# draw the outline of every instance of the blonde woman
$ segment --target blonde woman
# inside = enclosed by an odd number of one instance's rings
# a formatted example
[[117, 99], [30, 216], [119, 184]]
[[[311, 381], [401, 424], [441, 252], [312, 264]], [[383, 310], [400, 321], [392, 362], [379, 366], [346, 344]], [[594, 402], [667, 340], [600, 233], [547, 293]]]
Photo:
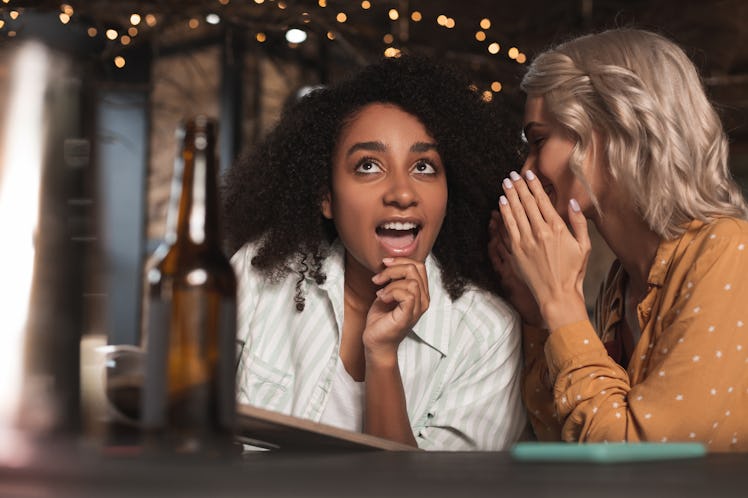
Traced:
[[[574, 441], [702, 441], [712, 451], [748, 450], [748, 259], [747, 206], [727, 167], [728, 144], [719, 119], [706, 97], [696, 70], [679, 46], [656, 34], [642, 30], [618, 29], [574, 39], [536, 57], [521, 84], [527, 95], [524, 130], [529, 149], [521, 176], [514, 172], [503, 183], [503, 194], [491, 224], [492, 239], [489, 246], [493, 262], [523, 319], [525, 365], [523, 395], [538, 439]], [[581, 286], [590, 249], [586, 220], [592, 221], [616, 256], [597, 301], [594, 327], [588, 318]]]

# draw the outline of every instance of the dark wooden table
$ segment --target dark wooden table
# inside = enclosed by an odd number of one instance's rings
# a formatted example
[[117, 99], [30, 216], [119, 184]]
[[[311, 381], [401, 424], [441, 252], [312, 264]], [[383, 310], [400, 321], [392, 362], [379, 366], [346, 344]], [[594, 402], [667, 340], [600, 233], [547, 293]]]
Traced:
[[0, 497], [118, 498], [123, 497], [351, 497], [528, 497], [532, 496], [565, 497], [624, 497], [629, 498], [660, 497], [748, 497], [748, 454], [711, 454], [702, 459], [614, 464], [564, 463], [523, 463], [514, 461], [508, 452], [397, 452], [375, 451], [343, 452], [257, 452], [226, 460], [199, 458], [183, 459], [126, 455], [113, 456], [74, 445], [51, 445], [36, 449], [36, 455], [22, 466], [0, 465]]

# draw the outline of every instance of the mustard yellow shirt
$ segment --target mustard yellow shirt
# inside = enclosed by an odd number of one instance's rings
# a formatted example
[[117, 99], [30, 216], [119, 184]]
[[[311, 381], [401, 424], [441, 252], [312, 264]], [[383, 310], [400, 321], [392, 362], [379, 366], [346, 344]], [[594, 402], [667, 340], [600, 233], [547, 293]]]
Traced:
[[523, 395], [537, 438], [543, 440], [588, 441], [699, 441], [707, 444], [710, 451], [748, 451], [748, 222], [732, 218], [723, 218], [707, 224], [694, 220], [681, 237], [661, 243], [649, 273], [647, 293], [637, 308], [641, 337], [627, 363], [623, 366], [612, 359], [606, 346], [614, 343], [624, 316], [622, 295], [626, 275], [618, 263], [614, 264], [598, 298], [595, 316], [596, 332], [589, 320], [559, 328], [551, 333], [525, 326], [524, 334], [525, 369], [523, 379]]

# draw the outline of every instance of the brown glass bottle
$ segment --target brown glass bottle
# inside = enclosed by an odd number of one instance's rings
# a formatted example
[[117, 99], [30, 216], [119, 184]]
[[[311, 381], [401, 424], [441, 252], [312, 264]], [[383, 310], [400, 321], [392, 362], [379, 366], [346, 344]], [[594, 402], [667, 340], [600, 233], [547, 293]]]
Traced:
[[165, 241], [156, 251], [146, 268], [143, 341], [146, 352], [146, 375], [141, 406], [142, 421], [148, 448], [181, 453], [230, 452], [235, 411], [236, 281], [233, 269], [222, 250], [219, 222], [219, 204], [217, 187], [216, 124], [203, 116], [186, 122], [178, 131], [179, 151], [175, 163]]

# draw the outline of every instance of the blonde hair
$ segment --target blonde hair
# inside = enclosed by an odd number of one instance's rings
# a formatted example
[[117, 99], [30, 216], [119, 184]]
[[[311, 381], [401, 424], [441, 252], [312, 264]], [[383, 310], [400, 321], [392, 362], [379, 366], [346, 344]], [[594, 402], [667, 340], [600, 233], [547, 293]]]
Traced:
[[569, 166], [589, 191], [589, 184], [583, 175], [581, 165], [593, 142], [593, 129], [603, 139], [602, 150], [612, 178], [623, 187], [651, 229], [663, 238], [672, 238], [684, 231], [684, 224], [693, 219], [708, 222], [722, 215], [748, 219], [748, 208], [739, 187], [730, 175], [728, 164], [728, 142], [718, 115], [706, 96], [696, 69], [684, 52], [674, 43], [655, 33], [633, 29], [617, 29], [573, 39], [541, 54], [533, 61], [522, 81], [522, 89], [530, 96], [543, 96], [548, 111], [576, 140]]

